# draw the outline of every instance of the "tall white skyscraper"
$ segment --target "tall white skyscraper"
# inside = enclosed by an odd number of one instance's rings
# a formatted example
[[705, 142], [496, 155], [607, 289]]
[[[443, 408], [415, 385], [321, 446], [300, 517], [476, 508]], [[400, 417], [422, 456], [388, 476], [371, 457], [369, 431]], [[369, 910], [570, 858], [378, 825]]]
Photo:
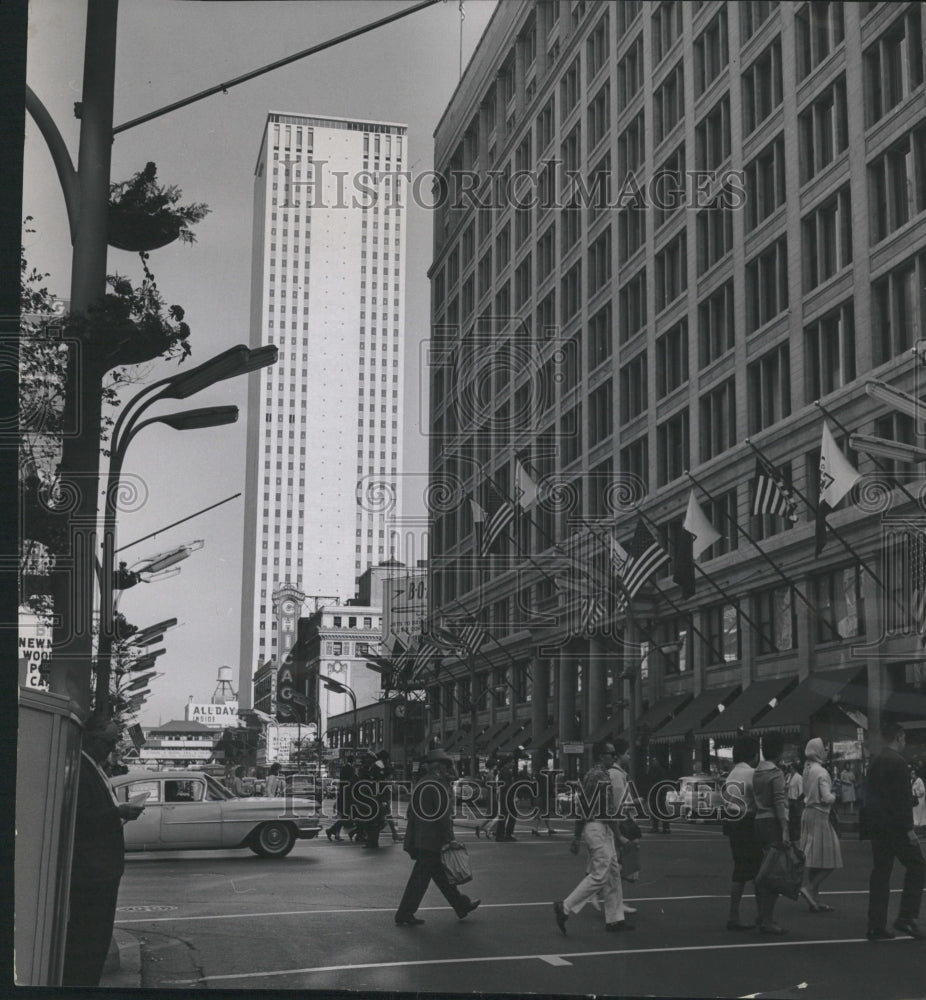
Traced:
[[399, 124], [270, 112], [264, 128], [255, 173], [251, 325], [251, 346], [277, 344], [278, 364], [251, 376], [248, 405], [247, 467], [239, 697], [241, 707], [251, 707], [251, 678], [257, 665], [278, 657], [272, 594], [285, 583], [308, 595], [351, 596], [360, 573], [391, 554], [387, 516], [398, 514], [397, 476], [402, 460], [406, 180], [399, 175], [408, 169], [407, 127]]

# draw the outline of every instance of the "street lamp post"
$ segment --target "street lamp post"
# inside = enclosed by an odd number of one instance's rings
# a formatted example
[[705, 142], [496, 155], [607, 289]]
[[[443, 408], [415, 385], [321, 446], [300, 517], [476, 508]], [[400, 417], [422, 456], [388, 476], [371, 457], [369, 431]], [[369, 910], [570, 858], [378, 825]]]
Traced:
[[355, 694], [351, 687], [341, 682], [326, 676], [319, 673], [318, 678], [323, 684], [325, 688], [336, 693], [344, 693], [348, 695], [351, 700], [353, 715], [353, 736], [352, 741], [355, 752], [359, 746], [359, 733], [357, 713], [357, 704]]

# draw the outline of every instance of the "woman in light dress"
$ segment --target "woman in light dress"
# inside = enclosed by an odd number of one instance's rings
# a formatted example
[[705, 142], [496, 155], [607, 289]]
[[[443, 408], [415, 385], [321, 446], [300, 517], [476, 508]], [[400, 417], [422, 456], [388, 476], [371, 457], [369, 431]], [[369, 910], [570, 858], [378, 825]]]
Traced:
[[857, 798], [856, 793], [855, 776], [849, 764], [847, 763], [840, 775], [841, 793], [842, 802], [846, 804], [846, 811], [850, 814], [854, 813], [855, 803]]
[[804, 801], [805, 806], [801, 821], [801, 835], [800, 848], [805, 856], [805, 882], [800, 892], [813, 913], [831, 912], [833, 908], [821, 902], [819, 898], [820, 886], [834, 870], [843, 867], [839, 838], [830, 818], [830, 813], [836, 800], [832, 787], [831, 777], [823, 765], [828, 757], [822, 739], [816, 738], [809, 741], [805, 749], [805, 766], [803, 775]]
[[926, 831], [926, 786], [923, 775], [923, 766], [918, 770], [911, 768], [913, 778], [912, 787], [912, 793], [916, 801], [913, 810], [913, 818], [914, 828], [918, 834]]

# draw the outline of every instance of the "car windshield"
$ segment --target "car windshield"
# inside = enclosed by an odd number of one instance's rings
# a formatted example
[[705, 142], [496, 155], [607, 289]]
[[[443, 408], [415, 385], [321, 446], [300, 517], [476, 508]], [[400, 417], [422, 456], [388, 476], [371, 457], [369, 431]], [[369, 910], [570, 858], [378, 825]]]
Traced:
[[207, 786], [207, 798], [210, 800], [228, 800], [236, 797], [230, 792], [216, 779], [209, 775], [205, 775]]

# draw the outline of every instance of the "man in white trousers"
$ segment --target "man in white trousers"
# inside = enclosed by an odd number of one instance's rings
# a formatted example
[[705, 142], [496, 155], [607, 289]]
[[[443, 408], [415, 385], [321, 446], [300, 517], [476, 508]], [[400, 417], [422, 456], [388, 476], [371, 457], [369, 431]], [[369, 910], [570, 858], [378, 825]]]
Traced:
[[581, 839], [588, 853], [588, 866], [586, 876], [565, 900], [552, 903], [557, 925], [565, 935], [567, 917], [580, 911], [586, 903], [601, 895], [604, 903], [606, 931], [615, 932], [634, 929], [626, 920], [620, 869], [613, 830], [616, 826], [617, 807], [608, 770], [616, 759], [615, 746], [608, 742], [596, 747], [594, 763], [583, 779], [582, 788], [585, 802], [581, 806], [588, 810], [581, 833]]

